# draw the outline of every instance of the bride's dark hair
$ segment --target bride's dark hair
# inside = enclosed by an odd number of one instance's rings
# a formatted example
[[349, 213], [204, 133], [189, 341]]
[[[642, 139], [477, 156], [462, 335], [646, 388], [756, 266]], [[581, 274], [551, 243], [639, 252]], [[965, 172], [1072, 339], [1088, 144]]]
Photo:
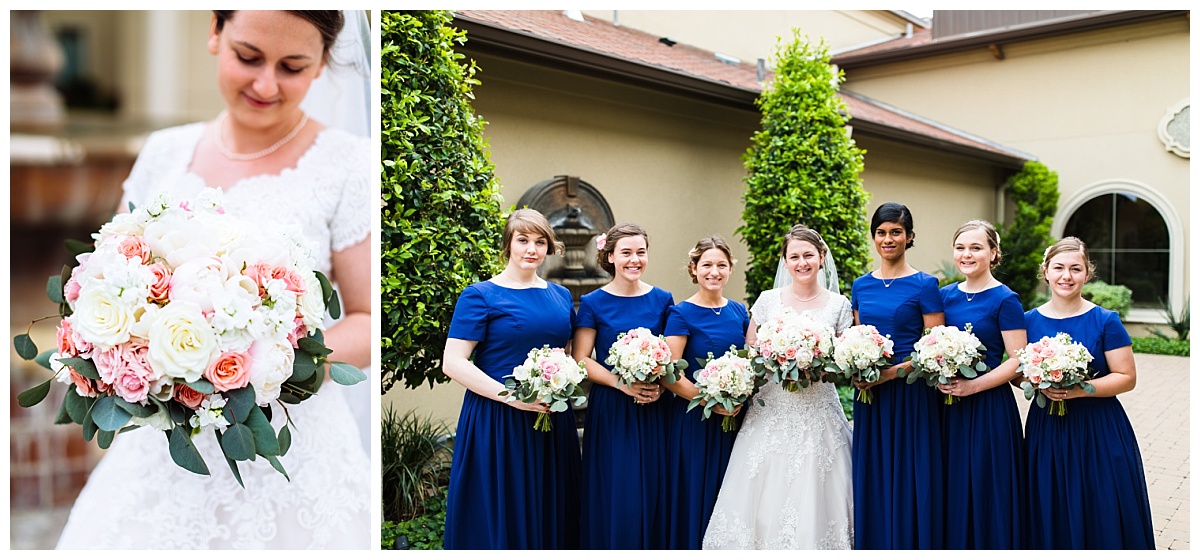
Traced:
[[[300, 17], [314, 26], [321, 34], [323, 45], [323, 55], [327, 64], [330, 50], [343, 27], [345, 22], [343, 14], [340, 10], [288, 10], [287, 13]], [[236, 11], [232, 10], [214, 10], [213, 12], [216, 17], [216, 28], [219, 33], [222, 29], [225, 22], [232, 19]]]

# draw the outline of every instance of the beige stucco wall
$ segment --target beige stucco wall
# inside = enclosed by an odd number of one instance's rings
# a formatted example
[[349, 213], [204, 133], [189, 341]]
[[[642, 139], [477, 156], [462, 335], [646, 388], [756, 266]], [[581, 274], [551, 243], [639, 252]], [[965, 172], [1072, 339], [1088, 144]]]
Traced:
[[[884, 10], [673, 10], [617, 10], [616, 15], [620, 25], [738, 58], [744, 62], [753, 63], [761, 57], [770, 65], [777, 45], [777, 38], [791, 40], [793, 28], [798, 29], [812, 40], [823, 38], [832, 52], [879, 40], [883, 37], [896, 36], [905, 31], [906, 20]], [[585, 14], [609, 22], [613, 21], [614, 10], [584, 10]]]
[[1173, 233], [1177, 261], [1173, 268], [1172, 299], [1177, 310], [1187, 289], [1190, 228], [1190, 161], [1166, 151], [1156, 132], [1160, 121], [1169, 109], [1190, 96], [1189, 24], [1182, 18], [1004, 46], [1005, 59], [999, 61], [984, 49], [930, 59], [847, 71], [846, 88], [1033, 155], [1059, 174], [1060, 199], [1055, 234], [1060, 234], [1069, 210], [1104, 188], [1118, 188], [1139, 194], [1158, 206]]

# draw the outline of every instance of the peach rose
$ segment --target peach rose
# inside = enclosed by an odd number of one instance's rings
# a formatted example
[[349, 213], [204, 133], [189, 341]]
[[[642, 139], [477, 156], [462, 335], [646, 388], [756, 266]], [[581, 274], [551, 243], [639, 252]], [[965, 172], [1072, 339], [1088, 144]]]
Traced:
[[248, 264], [242, 274], [252, 279], [259, 289], [259, 294], [260, 298], [266, 298], [266, 283], [274, 278], [273, 271], [273, 267], [264, 262], [257, 262], [252, 264]]
[[272, 270], [273, 277], [284, 281], [287, 290], [299, 295], [303, 295], [307, 290], [305, 279], [298, 271], [285, 266], [278, 266]]
[[94, 387], [91, 380], [78, 373], [72, 368], [68, 368], [71, 381], [75, 385], [77, 393], [81, 396], [86, 397], [95, 397], [100, 396], [100, 392]]
[[174, 399], [188, 408], [193, 410], [198, 409], [205, 396], [204, 394], [194, 390], [187, 386], [181, 383], [174, 384]]
[[212, 383], [217, 391], [228, 391], [244, 387], [250, 382], [250, 355], [246, 353], [234, 352], [224, 352], [207, 367], [203, 376]]
[[143, 264], [149, 264], [151, 259], [151, 253], [148, 246], [141, 237], [133, 236], [122, 238], [116, 251], [127, 258], [139, 261]]
[[154, 280], [150, 287], [150, 299], [156, 301], [162, 302], [167, 301], [170, 287], [171, 273], [169, 269], [162, 263], [152, 263], [148, 267], [153, 276]]

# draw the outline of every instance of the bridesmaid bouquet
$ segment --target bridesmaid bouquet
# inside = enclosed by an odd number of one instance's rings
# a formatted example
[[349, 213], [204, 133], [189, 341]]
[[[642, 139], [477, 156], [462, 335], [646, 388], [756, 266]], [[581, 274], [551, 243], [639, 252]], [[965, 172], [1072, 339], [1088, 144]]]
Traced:
[[[578, 407], [586, 403], [586, 396], [579, 385], [586, 377], [583, 362], [573, 361], [562, 348], [552, 348], [547, 345], [541, 348], [535, 348], [530, 351], [524, 363], [513, 370], [512, 374], [505, 379], [504, 385], [506, 390], [498, 394], [507, 397], [506, 402], [517, 400], [527, 403], [539, 401], [550, 404], [550, 412], [568, 411], [571, 401]], [[534, 423], [534, 429], [546, 432], [552, 429], [550, 413], [540, 412]]]
[[[702, 405], [703, 419], [709, 419], [713, 407], [719, 405], [731, 412], [748, 399], [757, 387], [756, 380], [750, 360], [733, 346], [725, 354], [713, 360], [711, 352], [703, 369], [695, 373], [695, 385], [700, 393], [689, 402], [688, 411]], [[738, 423], [733, 416], [724, 416], [721, 429], [726, 432], [733, 430]]]
[[85, 439], [107, 449], [118, 433], [143, 427], [165, 432], [172, 460], [180, 467], [205, 476], [210, 472], [191, 438], [213, 432], [236, 479], [242, 483], [236, 462], [262, 457], [287, 478], [279, 458], [287, 452], [292, 437], [286, 422], [277, 433], [271, 424], [271, 402], [296, 404], [316, 394], [324, 378], [323, 364], [331, 363], [330, 379], [347, 386], [367, 378], [357, 367], [328, 360], [320, 326], [327, 310], [334, 319], [341, 314], [336, 294], [300, 241], [300, 232], [270, 230], [223, 213], [220, 190], [206, 189], [196, 199], [177, 202], [162, 194], [147, 206], [119, 214], [93, 234], [94, 245], [68, 241], [78, 264], [49, 279], [46, 291], [58, 310], [57, 347], [40, 353], [27, 332], [14, 338], [16, 353], [53, 371], [55, 376], [18, 396], [19, 405], [30, 408], [45, 399], [53, 381], [69, 385], [55, 423], [79, 423]]
[[757, 375], [775, 383], [779, 383], [790, 392], [794, 392], [811, 384], [825, 380], [825, 368], [833, 349], [834, 332], [832, 328], [811, 318], [808, 314], [800, 314], [789, 309], [759, 326], [756, 332], [756, 343], [750, 347], [751, 362]]
[[[948, 383], [959, 374], [971, 380], [989, 369], [983, 361], [985, 347], [972, 332], [972, 326], [968, 322], [964, 331], [954, 326], [936, 326], [926, 330], [925, 334], [916, 342], [913, 353], [910, 358], [910, 368], [906, 375], [901, 368], [901, 375], [905, 375], [909, 384], [923, 378], [929, 386]], [[944, 403], [949, 405], [961, 399], [952, 395], [946, 395]]]
[[[1067, 388], [1077, 385], [1081, 386], [1087, 394], [1094, 394], [1095, 388], [1087, 381], [1091, 378], [1089, 364], [1094, 358], [1085, 346], [1072, 340], [1069, 334], [1060, 332], [1053, 337], [1046, 336], [1038, 341], [1027, 344], [1023, 349], [1016, 351], [1019, 362], [1018, 372], [1024, 375], [1025, 379], [1021, 384], [1026, 399], [1033, 400], [1036, 393], [1036, 402], [1039, 407], [1044, 408], [1048, 399], [1037, 390], [1053, 387], [1058, 388]], [[1066, 401], [1050, 401], [1050, 414], [1061, 416], [1066, 415]]]
[[[873, 325], [856, 325], [847, 328], [834, 342], [834, 349], [831, 363], [826, 366], [826, 371], [837, 374], [851, 381], [875, 382], [880, 378], [881, 369], [890, 366], [893, 355], [893, 342], [889, 336], [881, 335]], [[857, 399], [865, 404], [872, 404], [872, 392], [869, 388], [858, 392]]]
[[630, 385], [634, 382], [655, 383], [661, 379], [670, 384], [678, 382], [681, 373], [687, 366], [687, 361], [682, 359], [673, 360], [670, 349], [663, 336], [654, 336], [651, 331], [643, 326], [620, 334], [611, 347], [605, 362], [618, 377], [618, 382]]

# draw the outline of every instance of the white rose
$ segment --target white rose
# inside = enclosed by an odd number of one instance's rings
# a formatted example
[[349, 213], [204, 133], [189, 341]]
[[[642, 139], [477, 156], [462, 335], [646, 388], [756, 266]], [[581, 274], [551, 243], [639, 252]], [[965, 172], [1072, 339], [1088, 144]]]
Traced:
[[[290, 344], [285, 339], [280, 341], [258, 340], [250, 347], [249, 352], [251, 357], [250, 366], [250, 382], [255, 390], [257, 404], [261, 406], [266, 405], [279, 396], [281, 384], [289, 378], [293, 371], [294, 351]], [[323, 375], [320, 370], [315, 375]]]
[[101, 290], [88, 290], [80, 295], [79, 299], [75, 302], [75, 308], [72, 320], [75, 331], [86, 340], [102, 350], [129, 341], [131, 328], [135, 325], [134, 307], [121, 302], [110, 294]]
[[172, 273], [168, 297], [171, 302], [191, 302], [207, 313], [214, 309], [214, 301], [225, 289], [226, 282], [230, 275], [222, 260], [213, 256], [201, 256], [185, 261], [178, 265]]
[[141, 426], [145, 426], [162, 431], [170, 431], [175, 425], [168, 412], [164, 408], [146, 418], [140, 418], [135, 416], [130, 418], [129, 423], [133, 425]]
[[102, 226], [98, 234], [93, 236], [98, 246], [114, 235], [137, 236], [142, 235], [145, 225], [145, 213], [123, 213], [117, 214], [107, 223]]
[[183, 215], [166, 212], [158, 219], [147, 225], [143, 237], [153, 254], [164, 258], [170, 267], [176, 268], [185, 262], [194, 258], [214, 255], [217, 250], [218, 236], [197, 220], [189, 220]]
[[149, 350], [147, 359], [155, 371], [173, 378], [182, 378], [189, 382], [198, 380], [208, 364], [216, 357], [218, 350], [217, 337], [199, 307], [189, 302], [171, 302], [160, 310], [151, 325], [149, 335]]
[[325, 314], [325, 308], [321, 286], [316, 276], [311, 270], [304, 274], [306, 292], [299, 299], [297, 304], [301, 316], [309, 335], [313, 334], [315, 330], [322, 327]]

